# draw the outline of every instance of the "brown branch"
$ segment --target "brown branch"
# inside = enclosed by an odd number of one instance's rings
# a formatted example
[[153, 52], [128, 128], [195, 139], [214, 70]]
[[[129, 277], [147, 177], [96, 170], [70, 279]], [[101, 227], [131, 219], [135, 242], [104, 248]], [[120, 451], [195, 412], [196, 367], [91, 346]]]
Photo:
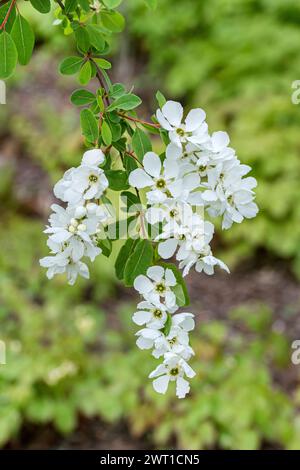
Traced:
[[0, 26], [0, 30], [5, 29], [5, 27], [6, 25], [13, 8], [15, 6], [16, 2], [16, 0], [12, 0], [12, 2], [9, 7], [4, 19], [1, 25]]
[[136, 118], [131, 117], [125, 114], [118, 112], [117, 114], [121, 117], [130, 121], [135, 122], [148, 126], [159, 129], [161, 126], [158, 124], [150, 123], [146, 121]]
[[106, 94], [104, 97], [107, 106], [111, 105], [110, 104], [110, 101], [108, 95], [108, 91], [100, 69], [95, 61], [91, 58], [88, 59], [93, 63], [97, 70], [96, 75], [101, 87], [105, 90]]
[[142, 166], [143, 166], [141, 162], [139, 160], [134, 154], [133, 152], [128, 151], [124, 152], [127, 153], [125, 154], [131, 157], [135, 160]]

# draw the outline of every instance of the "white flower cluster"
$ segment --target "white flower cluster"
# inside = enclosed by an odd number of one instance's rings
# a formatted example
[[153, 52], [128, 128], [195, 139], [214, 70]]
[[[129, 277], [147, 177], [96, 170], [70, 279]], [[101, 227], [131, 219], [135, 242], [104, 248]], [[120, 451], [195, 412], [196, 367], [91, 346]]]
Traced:
[[168, 133], [170, 142], [166, 149], [166, 155], [163, 163], [158, 155], [150, 151], [143, 158], [143, 169], [137, 169], [130, 173], [129, 183], [136, 188], [148, 188], [146, 193], [148, 208], [146, 215], [147, 221], [151, 224], [163, 223], [162, 233], [155, 239], [159, 242], [159, 255], [166, 260], [175, 254], [185, 276], [193, 265], [198, 272], [203, 271], [207, 274], [213, 274], [216, 265], [228, 271], [227, 265], [213, 256], [210, 245], [214, 231], [214, 225], [204, 219], [205, 210], [212, 217], [222, 216], [222, 229], [229, 229], [233, 222], [241, 223], [244, 218], [254, 218], [259, 210], [253, 201], [254, 195], [253, 189], [256, 185], [256, 180], [251, 177], [243, 177], [251, 170], [249, 166], [241, 164], [236, 155], [234, 150], [229, 147], [229, 136], [224, 132], [216, 132], [210, 135], [205, 120], [205, 112], [201, 109], [191, 110], [183, 123], [183, 109], [180, 103], [169, 101], [156, 114], [158, 122]]
[[133, 316], [133, 321], [143, 328], [137, 332], [137, 346], [141, 349], [153, 349], [152, 355], [156, 358], [163, 358], [163, 362], [148, 376], [154, 379], [153, 386], [158, 393], [166, 393], [170, 381], [176, 381], [176, 395], [180, 398], [184, 398], [190, 389], [189, 382], [183, 377], [192, 378], [196, 374], [187, 362], [195, 354], [189, 343], [189, 332], [195, 327], [192, 313], [175, 313], [178, 309], [176, 302], [176, 296], [173, 290], [178, 283], [171, 269], [155, 266], [147, 269], [147, 276], [141, 274], [135, 279], [134, 287], [145, 299], [138, 304], [138, 309]]
[[47, 244], [51, 251], [51, 255], [40, 260], [41, 266], [48, 268], [47, 275], [50, 280], [55, 274], [67, 273], [68, 279], [71, 286], [76, 280], [78, 275], [88, 279], [89, 273], [87, 265], [82, 260], [83, 256], [93, 261], [101, 253], [101, 249], [97, 246], [103, 232], [103, 224], [107, 221], [108, 215], [104, 207], [98, 204], [103, 193], [108, 186], [108, 182], [103, 170], [99, 167], [104, 161], [104, 153], [98, 149], [92, 149], [84, 153], [81, 166], [69, 169], [55, 186], [54, 190], [55, 196], [67, 204], [66, 209], [56, 204], [52, 205], [53, 214], [49, 217], [49, 224], [45, 231], [49, 236]]

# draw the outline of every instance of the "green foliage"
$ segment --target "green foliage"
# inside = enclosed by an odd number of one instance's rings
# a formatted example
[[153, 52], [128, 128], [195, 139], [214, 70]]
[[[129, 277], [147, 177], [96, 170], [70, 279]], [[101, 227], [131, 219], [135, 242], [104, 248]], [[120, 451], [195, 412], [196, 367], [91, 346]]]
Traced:
[[[35, 9], [41, 13], [45, 14], [50, 12], [51, 6], [51, 1], [49, 0], [30, 0], [30, 2]], [[66, 0], [68, 1], [70, 0]]]
[[72, 75], [79, 71], [83, 62], [83, 60], [81, 57], [77, 57], [73, 56], [74, 57], [68, 57], [64, 59], [60, 65], [60, 72], [65, 75]]
[[15, 43], [18, 55], [18, 60], [21, 65], [27, 65], [32, 55], [32, 52], [34, 47], [35, 39], [33, 31], [30, 25], [25, 18], [18, 14], [15, 21], [12, 29], [11, 36]]
[[133, 109], [137, 107], [142, 103], [141, 99], [137, 96], [133, 94], [123, 94], [123, 95], [115, 99], [113, 103], [107, 108], [108, 111], [112, 111], [118, 109], [128, 111]]
[[80, 118], [81, 125], [82, 131], [83, 134], [88, 141], [89, 142], [94, 143], [97, 141], [99, 133], [98, 124], [94, 115], [90, 109], [85, 109], [81, 111]]
[[140, 240], [137, 244], [133, 246], [133, 249], [126, 263], [124, 270], [124, 281], [126, 286], [133, 286], [134, 281], [138, 275], [145, 274], [148, 268], [152, 263], [153, 257], [153, 248], [151, 243], [147, 240]]
[[134, 133], [132, 139], [132, 146], [135, 153], [141, 162], [146, 153], [152, 150], [152, 145], [149, 136], [139, 128], [137, 128]]
[[16, 47], [14, 42], [10, 35], [5, 30], [0, 36], [0, 54], [1, 58], [0, 65], [0, 78], [6, 79], [10, 77], [13, 73], [15, 69], [17, 62], [18, 55]]

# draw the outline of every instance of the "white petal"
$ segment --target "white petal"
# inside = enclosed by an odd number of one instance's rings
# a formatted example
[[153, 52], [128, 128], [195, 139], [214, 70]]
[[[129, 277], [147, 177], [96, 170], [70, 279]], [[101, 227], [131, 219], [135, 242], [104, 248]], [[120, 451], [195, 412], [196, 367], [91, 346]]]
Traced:
[[138, 325], [143, 325], [148, 322], [149, 322], [152, 316], [151, 312], [147, 311], [138, 311], [134, 313], [133, 318], [133, 322], [137, 324]]
[[52, 240], [57, 243], [62, 243], [68, 240], [72, 235], [71, 233], [66, 230], [60, 230], [59, 232], [55, 233], [54, 234], [50, 236], [51, 240]]
[[253, 201], [252, 203], [245, 205], [239, 205], [239, 207], [238, 208], [240, 213], [246, 218], [252, 218], [256, 216], [258, 212], [258, 208], [256, 204]]
[[148, 222], [148, 223], [152, 225], [162, 221], [164, 218], [165, 213], [163, 209], [154, 207], [152, 207], [148, 209], [146, 213], [146, 219]]
[[166, 149], [166, 158], [170, 160], [175, 160], [179, 159], [182, 155], [182, 149], [173, 143], [169, 143]]
[[202, 109], [198, 108], [190, 111], [187, 116], [185, 121], [186, 125], [186, 131], [188, 132], [192, 132], [201, 126], [202, 122], [205, 120], [206, 114]]
[[143, 163], [145, 171], [150, 175], [155, 178], [159, 177], [161, 170], [161, 161], [159, 157], [156, 153], [152, 152], [147, 152], [144, 157], [143, 159]]
[[165, 273], [165, 277], [167, 286], [175, 286], [177, 283], [175, 276], [172, 270], [168, 268], [167, 268]]
[[104, 153], [99, 149], [92, 149], [85, 152], [82, 159], [82, 164], [92, 166], [97, 166], [103, 163], [105, 159]]
[[227, 133], [222, 131], [218, 131], [213, 133], [211, 138], [213, 147], [213, 149], [215, 152], [219, 152], [220, 151], [228, 146], [230, 141], [229, 137]]
[[159, 123], [162, 127], [164, 129], [168, 131], [174, 130], [173, 129], [173, 128], [170, 124], [166, 119], [160, 109], [158, 110], [157, 111], [156, 116]]
[[161, 281], [164, 275], [164, 268], [160, 266], [153, 266], [147, 269], [147, 275], [152, 279], [157, 282]]
[[174, 254], [177, 248], [178, 244], [178, 240], [174, 239], [169, 239], [165, 241], [158, 244], [158, 254], [162, 257], [160, 258], [166, 259], [171, 258]]
[[129, 181], [130, 185], [139, 189], [144, 188], [148, 186], [152, 186], [153, 182], [151, 178], [144, 170], [140, 169], [135, 169], [137, 170], [132, 171], [129, 176]]
[[184, 176], [183, 181], [184, 188], [189, 190], [190, 191], [191, 191], [199, 187], [200, 183], [200, 178], [198, 174], [194, 173]]
[[173, 291], [167, 291], [165, 297], [165, 302], [167, 307], [170, 308], [175, 307], [176, 305], [176, 297]]
[[186, 394], [189, 393], [190, 389], [190, 386], [188, 381], [181, 377], [178, 377], [176, 383], [176, 394], [179, 399], [185, 398]]
[[143, 350], [144, 349], [148, 349], [152, 348], [153, 345], [153, 341], [149, 339], [147, 339], [143, 337], [139, 337], [136, 342], [136, 344], [139, 348]]
[[153, 378], [166, 373], [167, 371], [166, 366], [164, 364], [160, 364], [149, 374], [149, 378]]
[[169, 160], [166, 159], [164, 162], [164, 173], [166, 177], [166, 179], [175, 178], [179, 175], [178, 174], [179, 169], [177, 164], [175, 161]]
[[164, 376], [159, 377], [153, 381], [153, 387], [156, 392], [163, 394], [165, 394], [168, 388], [170, 378], [166, 375], [162, 375]]
[[181, 123], [183, 115], [183, 108], [181, 104], [177, 102], [173, 101], [167, 101], [163, 107], [162, 108], [162, 112], [163, 114], [170, 124], [176, 127], [179, 127]]
[[134, 287], [138, 292], [142, 294], [146, 294], [150, 292], [153, 288], [153, 284], [152, 283], [147, 277], [143, 275], [139, 275], [134, 281]]

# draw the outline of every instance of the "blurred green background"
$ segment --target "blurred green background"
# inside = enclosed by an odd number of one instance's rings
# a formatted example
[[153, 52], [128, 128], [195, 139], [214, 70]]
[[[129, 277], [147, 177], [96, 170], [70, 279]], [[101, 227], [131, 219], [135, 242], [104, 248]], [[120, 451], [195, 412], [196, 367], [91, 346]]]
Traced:
[[147, 376], [157, 362], [148, 353], [137, 350], [134, 341], [135, 328], [130, 319], [138, 297], [116, 283], [112, 262], [101, 256], [92, 267], [90, 282], [80, 281], [72, 289], [62, 277], [48, 282], [37, 261], [48, 252], [42, 230], [53, 200], [52, 187], [66, 168], [78, 164], [82, 150], [78, 111], [69, 104], [69, 94], [79, 84], [58, 74], [58, 63], [73, 47], [72, 39], [66, 40], [50, 18], [34, 11], [26, 2], [22, 5], [25, 16], [34, 24], [37, 41], [36, 51], [29, 66], [20, 69], [8, 85], [6, 106], [0, 106], [0, 190], [1, 210], [0, 233], [0, 337], [7, 345], [7, 365], [0, 365], [0, 446], [12, 448], [28, 447], [91, 448], [158, 448], [177, 447], [183, 449], [223, 448], [242, 449], [281, 448], [300, 449], [300, 366], [291, 365], [291, 342], [300, 337], [300, 138], [300, 107], [291, 103], [292, 82], [300, 78], [300, 6], [293, 0], [158, 0], [157, 11], [148, 11], [142, 0], [125, 0], [123, 8], [128, 26], [113, 47], [114, 78], [134, 87], [144, 100], [143, 116], [148, 117], [155, 109], [154, 95], [158, 88], [169, 98], [181, 100], [187, 107], [204, 107], [210, 129], [227, 131], [240, 159], [253, 167], [253, 175], [258, 179], [257, 200], [260, 210], [258, 217], [217, 235], [215, 248], [234, 272], [229, 276], [219, 273], [213, 278], [192, 275], [189, 281], [192, 300], [191, 310], [199, 320], [192, 341], [196, 354], [192, 365], [198, 373], [191, 385], [191, 395], [183, 401], [176, 400], [172, 389], [166, 396], [155, 395]]

